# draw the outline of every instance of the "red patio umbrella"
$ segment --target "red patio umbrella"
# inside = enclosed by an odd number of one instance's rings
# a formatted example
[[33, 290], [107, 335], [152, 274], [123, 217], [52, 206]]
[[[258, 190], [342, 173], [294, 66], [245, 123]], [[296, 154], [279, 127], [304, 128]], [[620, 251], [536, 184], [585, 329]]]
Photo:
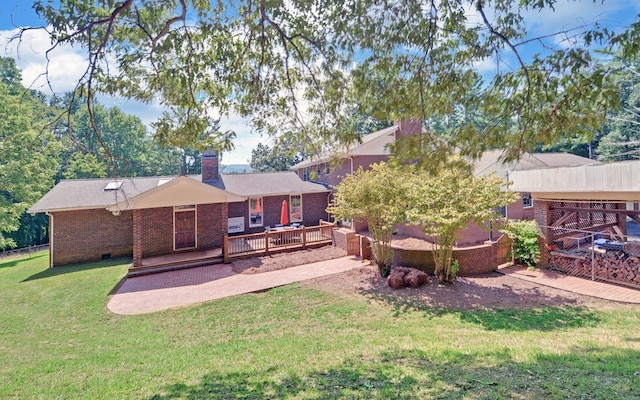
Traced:
[[287, 201], [283, 199], [281, 211], [280, 223], [283, 225], [287, 225], [289, 221], [288, 216], [288, 212]]
[[259, 214], [260, 213], [262, 212], [261, 207], [260, 197], [256, 199], [255, 213]]

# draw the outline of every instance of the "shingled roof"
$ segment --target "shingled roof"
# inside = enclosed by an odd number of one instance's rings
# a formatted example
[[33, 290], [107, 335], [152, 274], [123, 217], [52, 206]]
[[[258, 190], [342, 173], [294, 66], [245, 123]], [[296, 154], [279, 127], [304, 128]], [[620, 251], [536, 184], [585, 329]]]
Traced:
[[[143, 177], [139, 178], [93, 179], [62, 180], [27, 211], [32, 214], [42, 212], [105, 208], [115, 204], [127, 198], [132, 198], [157, 186], [162, 181], [170, 180], [175, 177]], [[106, 189], [110, 183], [117, 189]]]
[[214, 186], [238, 195], [250, 197], [257, 196], [269, 196], [284, 195], [292, 193], [298, 194], [309, 193], [329, 192], [330, 190], [323, 185], [301, 180], [295, 172], [289, 171], [284, 172], [270, 172], [239, 174], [221, 174], [219, 181], [212, 183]]
[[[140, 196], [140, 195], [177, 178], [176, 176], [164, 176], [160, 177], [140, 177], [134, 178], [62, 180], [27, 211], [32, 214], [46, 212], [105, 208], [109, 208]], [[321, 185], [302, 181], [295, 172], [275, 172], [271, 173], [235, 174], [222, 174], [219, 181], [212, 183], [214, 187], [238, 196], [248, 197], [255, 196], [272, 196], [277, 195], [326, 192], [330, 190]], [[189, 177], [200, 182], [201, 174]]]
[[354, 156], [379, 155], [389, 155], [388, 145], [393, 144], [396, 139], [396, 135], [400, 127], [394, 124], [393, 126], [371, 133], [361, 137], [361, 143], [356, 143], [344, 149], [333, 150], [325, 152], [317, 156], [302, 161], [290, 168], [295, 170], [330, 161], [335, 158], [344, 158]]
[[505, 163], [499, 160], [503, 150], [492, 150], [484, 152], [481, 158], [473, 162], [474, 171], [474, 175], [479, 176], [486, 175], [492, 173], [501, 178], [507, 179], [510, 172], [537, 169], [563, 167], [569, 167], [587, 165], [598, 165], [603, 163], [598, 161], [583, 157], [567, 153], [526, 153], [517, 161]]

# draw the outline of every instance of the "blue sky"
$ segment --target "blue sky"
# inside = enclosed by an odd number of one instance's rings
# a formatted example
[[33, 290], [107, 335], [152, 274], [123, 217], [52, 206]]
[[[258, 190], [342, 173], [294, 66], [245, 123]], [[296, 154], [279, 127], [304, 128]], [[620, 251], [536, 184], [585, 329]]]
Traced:
[[[542, 35], [558, 31], [588, 26], [596, 22], [603, 24], [613, 29], [618, 30], [635, 20], [640, 12], [640, 1], [619, 0], [605, 1], [560, 1], [556, 4], [554, 12], [530, 12], [525, 15], [527, 27], [531, 35]], [[32, 8], [33, 1], [27, 0], [2, 0], [0, 7], [0, 55], [14, 57], [23, 75], [23, 84], [50, 93], [48, 86], [40, 76], [45, 70], [45, 60], [44, 53], [49, 47], [48, 39], [43, 31], [31, 31], [17, 49], [16, 43], [7, 45], [8, 39], [15, 34], [17, 27], [34, 26], [43, 25]], [[54, 91], [63, 92], [72, 90], [75, 80], [85, 68], [85, 61], [83, 53], [69, 47], [61, 49], [53, 54], [49, 66], [49, 80]], [[271, 144], [269, 138], [251, 132], [246, 121], [237, 116], [231, 115], [221, 121], [221, 130], [233, 130], [238, 134], [235, 151], [223, 154], [222, 163], [227, 164], [241, 164], [248, 163], [252, 150], [259, 142]], [[126, 112], [138, 116], [146, 125], [155, 120], [163, 110], [159, 104], [141, 104], [121, 99], [104, 98], [100, 101], [107, 106], [118, 106]], [[478, 65], [479, 70], [496, 68], [492, 60], [487, 60], [487, 65]], [[556, 46], [563, 46], [555, 37], [549, 44]], [[501, 61], [508, 63], [510, 59], [506, 58]]]
[[[17, 27], [36, 26], [41, 26], [42, 22], [32, 8], [32, 0], [2, 0], [0, 7], [0, 55], [15, 58], [18, 66], [22, 71], [24, 85], [29, 86], [47, 93], [51, 93], [43, 79], [38, 77], [45, 71], [46, 60], [43, 53], [50, 47], [48, 39], [43, 31], [33, 31], [26, 35], [18, 50], [15, 43], [7, 45], [8, 39], [14, 35]], [[271, 145], [271, 138], [251, 132], [247, 121], [235, 115], [221, 118], [221, 131], [232, 130], [237, 133], [234, 152], [223, 153], [222, 164], [248, 164], [251, 157], [251, 151], [260, 142]], [[49, 67], [50, 80], [54, 90], [62, 93], [73, 89], [75, 81], [85, 69], [85, 60], [82, 52], [69, 48], [65, 48], [56, 52], [50, 57], [52, 61]], [[127, 113], [137, 116], [147, 125], [157, 119], [161, 114], [163, 110], [159, 104], [143, 104], [123, 99], [109, 98], [102, 97], [99, 102], [107, 106], [117, 106]]]

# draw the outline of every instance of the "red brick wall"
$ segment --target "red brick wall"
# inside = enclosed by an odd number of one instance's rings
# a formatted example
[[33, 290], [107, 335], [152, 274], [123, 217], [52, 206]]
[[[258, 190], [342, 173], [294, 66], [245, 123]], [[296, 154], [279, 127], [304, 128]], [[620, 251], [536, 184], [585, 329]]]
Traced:
[[173, 207], [157, 208], [138, 210], [140, 214], [142, 223], [142, 258], [172, 253], [173, 251]]
[[[281, 195], [277, 196], [263, 196], [261, 205], [263, 210], [263, 225], [259, 227], [249, 227], [249, 221], [248, 200], [240, 203], [230, 203], [228, 209], [228, 217], [244, 217], [245, 221], [245, 230], [244, 234], [264, 232], [265, 226], [274, 226], [280, 223], [280, 218], [282, 205], [282, 201], [286, 200], [289, 207], [290, 198], [289, 195]], [[318, 225], [320, 219], [326, 220], [328, 217], [326, 210], [328, 203], [327, 198], [330, 192], [324, 192], [320, 193], [302, 194], [303, 218], [303, 224], [309, 226]]]
[[[228, 218], [237, 217], [242, 217], [243, 215], [246, 219], [248, 215], [248, 200], [243, 202], [238, 202], [228, 203]], [[245, 227], [248, 226], [245, 220]]]
[[[369, 155], [367, 156], [354, 156], [352, 158], [343, 159], [339, 166], [331, 165], [330, 174], [326, 176], [326, 163], [320, 163], [320, 169], [321, 173], [313, 178], [314, 181], [321, 182], [334, 186], [340, 183], [345, 176], [353, 171], [354, 173], [361, 165], [365, 170], [369, 169], [371, 164], [377, 163], [381, 161], [386, 161], [389, 157], [385, 155]], [[309, 167], [310, 171], [317, 172], [318, 168], [318, 164], [314, 164]], [[298, 176], [302, 179], [304, 179], [304, 169], [297, 170]]]
[[[142, 225], [142, 258], [174, 253], [174, 236], [173, 207], [156, 208], [140, 210]], [[227, 231], [227, 220], [228, 210], [226, 204], [205, 204], [197, 206], [196, 216], [197, 220], [197, 245], [196, 250], [203, 250], [223, 247], [223, 236]]]
[[203, 250], [217, 248], [222, 248], [224, 243], [224, 235], [226, 234], [228, 222], [227, 220], [228, 210], [227, 203], [221, 204], [206, 204], [197, 206], [197, 224], [198, 230], [197, 243], [198, 249]]
[[105, 255], [112, 257], [130, 256], [132, 252], [132, 212], [128, 211], [122, 212], [120, 216], [115, 216], [110, 212], [103, 209], [86, 210], [59, 212], [52, 213], [53, 217], [52, 236], [52, 265], [56, 266], [73, 263], [99, 260]]
[[393, 264], [399, 266], [409, 267], [418, 269], [430, 274], [433, 274], [435, 269], [435, 264], [433, 260], [433, 252], [426, 250], [418, 250], [404, 249], [393, 247], [394, 257]]
[[303, 210], [303, 224], [309, 226], [319, 225], [318, 224], [320, 220], [328, 220], [328, 214], [326, 211], [328, 204], [328, 200], [329, 192], [323, 192], [321, 193], [315, 193], [303, 194], [302, 200]]
[[[498, 266], [505, 263], [510, 246], [510, 240], [504, 235], [499, 241], [490, 245], [486, 244], [463, 248], [456, 248], [453, 252], [453, 258], [459, 261], [460, 267], [458, 274], [460, 276], [466, 276], [475, 275], [488, 272], [495, 270]], [[393, 249], [394, 253], [394, 265], [411, 267], [419, 269], [431, 274], [433, 274], [435, 265], [433, 260], [433, 256], [431, 250], [423, 250], [403, 249], [394, 245]], [[372, 259], [369, 239], [362, 235], [362, 259]]]
[[204, 153], [201, 158], [201, 164], [202, 182], [208, 182], [215, 181], [219, 180], [219, 174], [218, 159], [217, 155], [211, 154], [204, 155]]

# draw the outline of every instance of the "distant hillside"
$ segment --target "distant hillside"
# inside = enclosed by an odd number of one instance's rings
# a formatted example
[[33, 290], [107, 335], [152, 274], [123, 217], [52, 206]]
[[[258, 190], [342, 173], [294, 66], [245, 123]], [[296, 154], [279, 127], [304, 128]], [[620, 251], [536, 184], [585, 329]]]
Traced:
[[250, 165], [246, 164], [230, 164], [228, 165], [224, 165], [221, 171], [222, 173], [227, 174], [244, 173], [248, 173], [253, 172], [253, 170]]

